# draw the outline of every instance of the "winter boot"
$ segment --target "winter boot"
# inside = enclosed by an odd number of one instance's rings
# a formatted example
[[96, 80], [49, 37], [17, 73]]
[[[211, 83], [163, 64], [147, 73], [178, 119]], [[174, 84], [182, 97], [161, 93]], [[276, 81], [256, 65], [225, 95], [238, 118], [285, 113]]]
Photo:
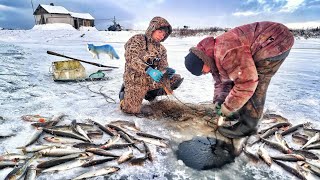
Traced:
[[[152, 101], [158, 96], [166, 95], [166, 93], [163, 88], [158, 88], [160, 89], [151, 90], [147, 92], [144, 99], [149, 100], [147, 101]], [[178, 88], [181, 84], [183, 82], [184, 78], [181, 78], [175, 81], [175, 82], [171, 84], [171, 89], [174, 90]]]
[[175, 81], [175, 82], [171, 84], [171, 89], [174, 90], [178, 88], [182, 83], [184, 79], [185, 78], [181, 78]]
[[229, 127], [224, 127], [222, 126], [218, 128], [219, 133], [226, 137], [234, 139], [235, 138], [241, 138], [255, 134], [257, 130], [256, 128], [258, 120], [247, 118], [249, 119], [243, 119], [238, 122], [235, 124]]
[[145, 98], [145, 99], [149, 101], [153, 101], [157, 96], [165, 95], [165, 92], [163, 88], [158, 88], [160, 89], [151, 90], [146, 93]]
[[125, 94], [124, 89], [125, 89], [124, 84], [122, 84], [119, 94], [120, 103], [124, 98], [124, 92]]
[[143, 106], [142, 106], [140, 111], [142, 115], [147, 116], [152, 116], [154, 113], [151, 107], [146, 105], [145, 105]]

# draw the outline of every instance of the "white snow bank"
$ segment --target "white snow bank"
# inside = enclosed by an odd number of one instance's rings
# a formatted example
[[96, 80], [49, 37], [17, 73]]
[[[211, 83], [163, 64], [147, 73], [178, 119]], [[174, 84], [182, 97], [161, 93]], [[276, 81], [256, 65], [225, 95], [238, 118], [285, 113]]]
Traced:
[[51, 24], [37, 25], [36, 25], [31, 29], [33, 30], [77, 30], [74, 27], [69, 24], [61, 23], [55, 23]]

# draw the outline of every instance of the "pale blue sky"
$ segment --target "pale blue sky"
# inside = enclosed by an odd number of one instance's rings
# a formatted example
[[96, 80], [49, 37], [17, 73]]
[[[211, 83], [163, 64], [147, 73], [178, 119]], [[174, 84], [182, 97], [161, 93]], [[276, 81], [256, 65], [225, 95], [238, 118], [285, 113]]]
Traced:
[[0, 27], [10, 28], [31, 29], [34, 25], [34, 21], [32, 13], [31, 1], [33, 2], [35, 8], [40, 4], [49, 4], [51, 2], [58, 6], [64, 6], [68, 11], [90, 13], [96, 20], [96, 27], [99, 29], [106, 29], [111, 23], [108, 19], [114, 16], [118, 19], [120, 24], [126, 28], [141, 29], [145, 29], [153, 16], [161, 16], [167, 19], [174, 28], [186, 25], [194, 28], [219, 26], [220, 27], [234, 27], [240, 25], [257, 21], [274, 21], [293, 26], [298, 23], [301, 27], [312, 25], [320, 26], [320, 0], [4, 0], [0, 0]]

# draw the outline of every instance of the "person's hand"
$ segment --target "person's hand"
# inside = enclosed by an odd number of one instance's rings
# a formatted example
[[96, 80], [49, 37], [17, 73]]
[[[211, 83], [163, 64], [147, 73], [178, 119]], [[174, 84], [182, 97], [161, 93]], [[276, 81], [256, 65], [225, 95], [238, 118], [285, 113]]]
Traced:
[[219, 113], [220, 110], [221, 112], [221, 104], [223, 103], [219, 102], [215, 102], [214, 107], [214, 111], [215, 113], [219, 115], [218, 113]]
[[160, 71], [151, 67], [147, 67], [149, 68], [146, 70], [146, 72], [154, 81], [159, 82], [160, 82], [161, 78], [163, 77], [163, 73]]
[[171, 79], [174, 75], [176, 71], [175, 70], [175, 69], [169, 67], [165, 68], [166, 72], [165, 73], [169, 75], [167, 76]]
[[234, 114], [234, 113], [226, 108], [224, 104], [223, 104], [219, 107], [221, 108], [217, 107], [217, 109], [216, 113], [220, 116], [226, 117], [228, 118], [232, 118]]

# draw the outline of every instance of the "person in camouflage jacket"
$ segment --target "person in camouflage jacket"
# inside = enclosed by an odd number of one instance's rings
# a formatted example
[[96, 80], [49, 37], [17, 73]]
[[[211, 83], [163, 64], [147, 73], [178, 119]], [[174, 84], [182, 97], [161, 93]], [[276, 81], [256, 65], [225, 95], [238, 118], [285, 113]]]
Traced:
[[255, 133], [257, 124], [263, 113], [267, 89], [271, 79], [290, 52], [290, 50], [294, 43], [294, 37], [287, 27], [279, 23], [271, 22], [257, 22], [237, 27], [215, 38], [211, 37], [207, 37], [199, 42], [196, 47], [190, 49], [189, 53], [185, 58], [185, 66], [191, 73], [198, 76], [207, 73], [211, 72], [215, 82], [214, 87], [214, 98], [215, 110], [218, 115], [232, 119], [237, 115], [238, 122], [235, 125], [228, 127], [219, 126], [218, 131], [223, 135], [230, 138], [241, 138]]
[[[165, 41], [172, 32], [172, 28], [168, 21], [161, 17], [154, 17], [150, 22], [148, 29], [146, 30], [145, 34], [137, 34], [130, 38], [125, 45], [125, 57], [126, 61], [125, 66], [125, 71], [123, 77], [124, 83], [121, 88], [119, 96], [120, 100], [120, 107], [123, 112], [135, 114], [144, 113], [150, 114], [150, 109], [141, 109], [141, 105], [144, 98], [150, 101], [154, 100], [156, 96], [167, 94], [166, 93], [163, 88], [166, 84], [171, 87], [166, 87], [175, 90], [181, 83], [183, 79], [180, 75], [174, 73], [176, 71], [168, 66], [166, 49], [160, 42]], [[164, 83], [168, 81], [168, 84]]]

